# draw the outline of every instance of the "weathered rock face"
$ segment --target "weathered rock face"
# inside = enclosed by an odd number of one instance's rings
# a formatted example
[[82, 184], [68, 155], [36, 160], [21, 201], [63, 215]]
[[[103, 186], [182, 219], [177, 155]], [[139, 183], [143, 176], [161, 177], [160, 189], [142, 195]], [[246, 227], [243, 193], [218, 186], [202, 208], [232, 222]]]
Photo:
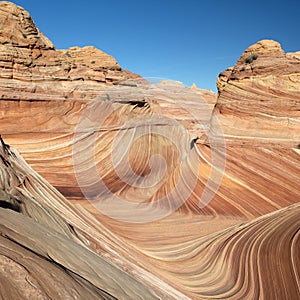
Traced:
[[13, 4], [13, 3], [2, 1], [1, 4], [1, 30], [0, 43], [3, 45], [22, 48], [39, 49], [47, 50], [48, 49], [54, 50], [54, 46], [36, 27], [29, 13], [22, 8]]
[[91, 100], [101, 91], [105, 85], [114, 83], [134, 77], [130, 72], [123, 71], [114, 58], [107, 54], [93, 47], [83, 47], [85, 48], [74, 47], [67, 50], [55, 50], [53, 45], [36, 27], [29, 14], [22, 8], [8, 2], [0, 2], [0, 24], [1, 28], [0, 37], [0, 86], [1, 90], [0, 99], [21, 100], [64, 100], [68, 99], [77, 100]]
[[[297, 253], [299, 246], [300, 151], [297, 147], [299, 134], [299, 53], [285, 54], [277, 42], [262, 41], [248, 48], [234, 66], [221, 74], [218, 79], [219, 96], [194, 87], [187, 89], [179, 83], [166, 81], [153, 84], [121, 68], [112, 57], [92, 47], [57, 50], [37, 29], [26, 11], [8, 2], [0, 2], [0, 117], [1, 132], [6, 142], [19, 149], [31, 168], [15, 150], [0, 144], [0, 280], [0, 296], [17, 299], [27, 297], [75, 298], [168, 299], [286, 299], [299, 298], [299, 261]], [[57, 295], [61, 281], [64, 285], [63, 294]], [[22, 257], [30, 257], [30, 264]], [[49, 184], [34, 171], [45, 177]], [[211, 196], [210, 203], [204, 203]], [[16, 277], [19, 285], [16, 290]]]
[[241, 56], [234, 67], [228, 69], [220, 74], [217, 82], [219, 91], [219, 95], [216, 107], [214, 113], [222, 125], [225, 135], [229, 137], [254, 138], [273, 140], [291, 140], [296, 141], [300, 139], [300, 52], [286, 54], [282, 49], [279, 43], [271, 40], [263, 40], [249, 47]]

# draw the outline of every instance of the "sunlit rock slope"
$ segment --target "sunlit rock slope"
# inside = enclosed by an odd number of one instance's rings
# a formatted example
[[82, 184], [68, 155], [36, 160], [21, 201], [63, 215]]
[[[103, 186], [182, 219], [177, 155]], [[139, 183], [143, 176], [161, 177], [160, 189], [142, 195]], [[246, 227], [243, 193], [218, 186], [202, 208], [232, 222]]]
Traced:
[[[0, 295], [4, 298], [52, 298], [161, 299], [299, 299], [299, 257], [300, 139], [300, 53], [285, 53], [277, 42], [269, 40], [261, 41], [249, 47], [238, 60], [235, 66], [221, 73], [217, 81], [218, 95], [195, 87], [187, 88], [178, 82], [166, 81], [151, 82], [122, 69], [112, 57], [92, 47], [56, 50], [52, 44], [36, 27], [26, 10], [7, 2], [0, 2], [0, 132], [4, 138], [1, 149], [1, 202]], [[26, 161], [12, 148], [8, 148], [5, 143], [17, 148]]]

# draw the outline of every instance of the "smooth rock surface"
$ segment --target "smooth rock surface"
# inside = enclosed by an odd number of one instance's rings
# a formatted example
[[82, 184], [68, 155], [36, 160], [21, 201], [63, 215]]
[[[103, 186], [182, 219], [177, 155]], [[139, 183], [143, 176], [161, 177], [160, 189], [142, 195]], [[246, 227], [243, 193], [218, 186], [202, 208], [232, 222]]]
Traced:
[[[1, 205], [0, 212], [0, 271], [1, 297], [54, 298], [58, 297], [140, 299], [299, 299], [299, 244], [300, 152], [299, 147], [300, 79], [300, 52], [286, 54], [276, 41], [261, 41], [249, 47], [238, 60], [235, 66], [221, 73], [217, 81], [219, 95], [193, 87], [187, 88], [178, 82], [162, 81], [154, 84], [122, 69], [112, 57], [92, 47], [57, 50], [36, 28], [26, 11], [7, 2], [0, 2], [0, 9], [0, 66], [0, 126], [5, 142], [18, 149], [27, 162], [14, 150], [2, 143], [0, 166]], [[65, 282], [65, 289], [61, 290], [60, 282]]]

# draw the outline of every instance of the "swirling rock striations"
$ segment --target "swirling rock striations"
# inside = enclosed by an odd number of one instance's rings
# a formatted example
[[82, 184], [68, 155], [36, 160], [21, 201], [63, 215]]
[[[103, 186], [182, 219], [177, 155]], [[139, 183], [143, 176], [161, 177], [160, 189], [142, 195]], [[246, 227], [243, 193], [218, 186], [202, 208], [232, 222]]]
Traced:
[[[186, 237], [186, 233], [195, 225], [184, 217], [167, 219], [165, 223], [154, 223], [157, 235], [151, 240], [149, 235], [146, 240], [142, 233], [150, 234], [146, 227], [129, 225], [116, 233], [117, 225], [110, 231], [104, 222], [99, 222], [90, 215], [84, 206], [73, 206], [42, 178], [29, 167], [16, 150], [3, 143], [0, 148], [1, 200], [0, 252], [1, 264], [1, 296], [20, 299], [69, 297], [83, 299], [90, 296], [99, 299], [161, 299], [207, 299], [212, 297], [216, 299], [256, 298], [275, 299], [295, 299], [300, 296], [299, 285], [299, 221], [300, 205], [296, 204], [252, 221], [197, 238], [192, 232]], [[179, 291], [174, 290], [156, 277], [138, 266], [140, 262], [150, 270], [174, 285]], [[130, 274], [154, 287], [155, 292], [113, 265], [126, 268]], [[165, 232], [167, 224], [175, 225], [180, 232]], [[129, 236], [135, 231], [135, 246], [121, 235]], [[199, 227], [205, 225], [206, 220]], [[172, 241], [176, 236], [176, 242]]]
[[277, 42], [263, 40], [249, 47], [233, 67], [221, 73], [217, 80], [219, 95], [195, 87], [187, 88], [177, 82], [163, 81], [152, 83], [122, 69], [112, 57], [92, 47], [56, 50], [50, 41], [38, 30], [26, 10], [8, 2], [0, 2], [0, 92], [1, 132], [6, 142], [17, 148], [29, 164], [30, 168], [18, 153], [3, 142], [0, 151], [1, 215], [0, 280], [2, 297], [53, 298], [156, 299], [299, 299], [299, 229], [300, 165], [298, 145], [300, 141], [300, 52], [286, 54]]
[[[117, 126], [124, 126], [124, 123], [139, 115], [147, 117], [152, 124], [148, 128], [156, 128], [155, 121], [151, 121], [152, 115], [162, 115], [168, 119], [175, 119], [186, 127], [194, 138], [204, 130], [196, 119], [200, 118], [201, 123], [207, 126], [211, 113], [212, 107], [216, 100], [214, 93], [201, 90], [194, 86], [189, 90], [180, 85], [165, 81], [153, 92], [143, 80], [136, 80], [142, 86], [138, 90], [127, 81], [138, 77], [129, 72], [121, 70], [114, 58], [100, 51], [90, 47], [82, 49], [74, 48], [67, 50], [55, 50], [53, 45], [38, 31], [28, 13], [21, 8], [7, 2], [2, 2], [0, 20], [4, 28], [1, 47], [2, 51], [0, 79], [0, 92], [2, 99], [0, 106], [3, 117], [0, 124], [4, 124], [2, 133], [8, 142], [18, 148], [32, 167], [67, 196], [77, 198], [82, 196], [74, 175], [72, 154], [74, 141], [73, 134], [80, 119], [89, 104], [98, 96], [103, 99], [110, 95], [115, 111], [115, 117], [123, 116], [117, 125], [115, 118], [110, 119], [105, 116], [106, 123], [112, 123], [107, 129], [103, 128], [102, 132], [106, 130], [106, 152], [112, 145], [113, 137], [116, 132]], [[147, 144], [142, 143], [142, 148], [138, 157], [140, 166], [134, 169], [144, 168], [145, 162], [154, 153], [160, 153], [164, 147], [159, 144], [160, 138], [155, 138], [152, 143], [154, 149], [149, 152]], [[99, 151], [97, 163], [107, 166], [109, 179], [118, 185], [119, 179], [113, 175], [113, 168], [109, 160], [109, 155], [104, 151]], [[128, 138], [136, 135], [134, 126], [128, 130]], [[118, 99], [113, 96], [118, 92], [130, 100]], [[189, 149], [191, 141], [185, 135], [185, 148]], [[98, 138], [99, 147], [105, 146]], [[151, 189], [146, 194], [151, 195], [155, 193]], [[167, 129], [174, 128], [173, 124], [169, 124]], [[173, 182], [173, 175], [166, 180]], [[177, 104], [173, 103], [175, 95]], [[39, 55], [33, 55], [37, 50]], [[158, 131], [163, 127], [158, 125]], [[112, 125], [116, 130], [111, 131]], [[170, 165], [176, 165], [175, 161]], [[139, 122], [144, 121], [140, 118]]]
[[[57, 299], [62, 297], [68, 299], [85, 299], [89, 298], [104, 299], [159, 299], [161, 291], [156, 293], [151, 288], [140, 282], [142, 277], [147, 277], [147, 272], [134, 267], [130, 270], [131, 264], [121, 257], [112, 257], [112, 249], [109, 256], [102, 256], [91, 246], [91, 242], [97, 243], [99, 249], [103, 246], [102, 254], [108, 251], [110, 242], [103, 243], [106, 238], [105, 232], [96, 230], [97, 221], [90, 226], [85, 222], [93, 222], [78, 211], [56, 190], [30, 167], [16, 150], [7, 145], [1, 138], [0, 155], [0, 178], [1, 190], [0, 213], [1, 217], [0, 234], [1, 243], [0, 250], [0, 259], [1, 263], [0, 272], [0, 298], [29, 299]], [[127, 268], [127, 272], [122, 271], [117, 265], [123, 263]]]

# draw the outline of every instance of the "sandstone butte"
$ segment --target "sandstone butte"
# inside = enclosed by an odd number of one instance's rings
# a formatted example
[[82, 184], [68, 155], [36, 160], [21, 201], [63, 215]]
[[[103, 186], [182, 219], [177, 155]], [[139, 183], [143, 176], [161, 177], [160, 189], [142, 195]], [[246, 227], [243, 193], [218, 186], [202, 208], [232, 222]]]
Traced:
[[[217, 79], [218, 95], [195, 87], [187, 88], [176, 82], [162, 81], [155, 84], [121, 68], [113, 57], [93, 47], [76, 47], [59, 51], [36, 27], [27, 11], [11, 3], [1, 1], [0, 7], [0, 125], [2, 138], [0, 148], [0, 299], [300, 299], [300, 293], [300, 202], [300, 52], [286, 54], [277, 41], [263, 40], [247, 48], [234, 66], [221, 73]], [[113, 217], [103, 204], [113, 209]], [[116, 196], [123, 200], [121, 204], [115, 201]]]

